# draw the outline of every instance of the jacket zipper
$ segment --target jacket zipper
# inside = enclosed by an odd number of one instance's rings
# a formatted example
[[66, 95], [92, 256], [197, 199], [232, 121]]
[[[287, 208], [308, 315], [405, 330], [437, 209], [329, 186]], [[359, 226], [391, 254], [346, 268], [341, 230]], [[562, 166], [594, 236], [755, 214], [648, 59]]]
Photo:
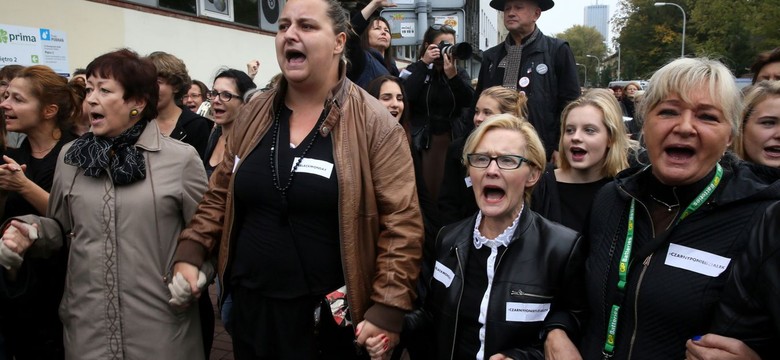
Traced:
[[[631, 360], [633, 349], [635, 343], [638, 326], [638, 315], [637, 308], [639, 292], [645, 274], [649, 266], [649, 264], [653, 254], [647, 256], [643, 262], [643, 268], [639, 277], [634, 295], [634, 325], [630, 342], [627, 360]], [[648, 216], [652, 237], [656, 237], [654, 224], [651, 216], [649, 210], [644, 203], [624, 189], [623, 186], [619, 188], [627, 195], [642, 206]]]
[[[459, 311], [462, 299], [465, 284], [461, 284], [461, 286], [455, 313], [455, 319], [454, 328], [457, 332], [457, 328], [459, 316]], [[455, 252], [458, 265], [459, 272], [461, 276], [461, 279], [465, 279], [463, 271], [463, 268], [460, 256], [459, 249], [455, 246]], [[453, 336], [452, 347], [451, 346], [450, 359], [454, 359], [454, 353], [456, 342], [456, 336]]]
[[653, 254], [649, 254], [643, 262], [643, 268], [640, 274], [639, 278], [635, 292], [634, 303], [634, 325], [633, 332], [631, 337], [629, 351], [627, 360], [630, 360], [632, 357], [633, 350], [636, 338], [637, 331], [638, 325], [638, 297], [640, 288], [645, 274], [649, 266]]
[[511, 297], [512, 296], [524, 296], [537, 298], [542, 299], [552, 299], [553, 297], [554, 296], [549, 296], [530, 293], [525, 292], [521, 289], [517, 289], [510, 292]]

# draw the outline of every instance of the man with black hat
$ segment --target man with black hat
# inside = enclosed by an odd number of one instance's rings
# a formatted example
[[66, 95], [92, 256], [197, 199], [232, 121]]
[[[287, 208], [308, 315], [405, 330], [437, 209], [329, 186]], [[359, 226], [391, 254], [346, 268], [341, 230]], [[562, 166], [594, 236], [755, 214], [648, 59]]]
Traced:
[[568, 103], [580, 96], [576, 61], [568, 44], [564, 41], [544, 35], [535, 24], [542, 12], [551, 9], [554, 5], [553, 0], [491, 0], [489, 4], [493, 8], [503, 12], [504, 25], [510, 33], [504, 42], [484, 52], [476, 92], [476, 100], [484, 89], [499, 85], [519, 91], [528, 97], [528, 107], [529, 121], [533, 124], [544, 143], [545, 150], [549, 159], [557, 151], [560, 132], [560, 116], [563, 109]]

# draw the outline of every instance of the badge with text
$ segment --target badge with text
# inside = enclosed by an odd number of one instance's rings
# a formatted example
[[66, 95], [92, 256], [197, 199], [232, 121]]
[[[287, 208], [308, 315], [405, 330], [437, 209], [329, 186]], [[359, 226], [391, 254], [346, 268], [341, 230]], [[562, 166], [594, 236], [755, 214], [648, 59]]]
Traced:
[[670, 244], [665, 261], [666, 265], [694, 272], [711, 277], [717, 277], [726, 269], [729, 264], [731, 259], [707, 252], [676, 244]]
[[536, 70], [538, 74], [543, 75], [547, 73], [548, 71], [548, 66], [545, 64], [539, 64], [538, 66], [537, 64]]
[[445, 287], [449, 288], [451, 284], [454, 277], [454, 272], [447, 267], [443, 264], [437, 261], [435, 264], [434, 274], [433, 275], [436, 280], [442, 283]]
[[506, 321], [525, 322], [539, 322], [545, 319], [550, 309], [551, 305], [550, 303], [532, 303], [510, 302], [506, 302]]
[[464, 181], [467, 188], [471, 188], [472, 186], [472, 181], [470, 177], [471, 176], [468, 176], [464, 178]]
[[[295, 171], [299, 173], [307, 173], [321, 176], [327, 179], [329, 179], [332, 173], [333, 168], [333, 164], [326, 161], [318, 160], [317, 159], [303, 158]], [[291, 172], [297, 163], [298, 163], [299, 157], [295, 157], [292, 164]]]
[[526, 87], [529, 85], [530, 81], [530, 79], [529, 78], [524, 76], [524, 77], [521, 78], [518, 83], [520, 87]]

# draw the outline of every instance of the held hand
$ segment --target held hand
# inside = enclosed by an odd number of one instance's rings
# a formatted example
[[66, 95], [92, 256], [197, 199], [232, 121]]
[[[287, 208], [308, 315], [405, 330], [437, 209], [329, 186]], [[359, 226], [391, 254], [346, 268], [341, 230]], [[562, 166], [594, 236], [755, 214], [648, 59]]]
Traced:
[[5, 230], [2, 237], [2, 242], [7, 248], [20, 255], [24, 255], [26, 251], [38, 237], [38, 228], [36, 224], [27, 224], [13, 219]]
[[357, 325], [356, 330], [357, 343], [361, 346], [367, 346], [367, 339], [371, 338], [383, 336], [387, 339], [385, 343], [387, 347], [386, 353], [390, 352], [400, 341], [400, 334], [385, 330], [378, 327], [367, 320], [363, 320]]
[[451, 79], [457, 76], [457, 69], [455, 65], [455, 61], [453, 61], [450, 55], [445, 53], [446, 54], [442, 54], [443, 56], [443, 69], [445, 74], [448, 79]]
[[437, 44], [430, 44], [427, 48], [422, 58], [422, 60], [426, 65], [430, 65], [435, 60], [439, 58], [441, 54]]
[[556, 359], [577, 360], [581, 360], [582, 358], [576, 347], [563, 329], [553, 329], [548, 334], [544, 344], [545, 359], [558, 360]]
[[389, 350], [389, 339], [384, 333], [377, 336], [371, 337], [366, 340], [365, 347], [371, 359], [372, 360], [384, 360], [389, 358], [391, 353]]
[[259, 60], [252, 60], [247, 63], [247, 73], [251, 79], [254, 79], [259, 70], [260, 62]]
[[190, 291], [192, 295], [196, 298], [200, 296], [201, 289], [198, 285], [199, 275], [200, 271], [197, 267], [191, 264], [184, 262], [178, 262], [174, 264], [173, 270], [173, 274], [176, 275], [180, 274], [190, 287]]
[[30, 180], [25, 176], [26, 165], [20, 165], [8, 156], [2, 156], [6, 164], [0, 165], [0, 189], [8, 191], [18, 192], [22, 191]]
[[760, 360], [759, 355], [743, 342], [737, 339], [722, 336], [714, 334], [708, 334], [699, 338], [697, 337], [686, 342], [686, 359], [709, 360], [728, 360], [732, 359], [753, 360]]
[[397, 7], [397, 5], [391, 0], [372, 0], [372, 3], [378, 4], [378, 7], [382, 8], [393, 7]]

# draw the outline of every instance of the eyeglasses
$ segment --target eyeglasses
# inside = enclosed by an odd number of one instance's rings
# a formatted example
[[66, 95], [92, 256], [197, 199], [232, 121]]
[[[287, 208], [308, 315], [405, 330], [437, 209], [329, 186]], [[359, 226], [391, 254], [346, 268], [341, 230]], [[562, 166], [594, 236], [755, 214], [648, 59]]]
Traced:
[[452, 27], [448, 25], [439, 24], [435, 24], [430, 27], [430, 28], [435, 31], [442, 31], [449, 32], [453, 32], [455, 31]]
[[202, 94], [198, 94], [200, 93], [196, 94], [187, 94], [183, 96], [183, 100], [194, 99], [202, 98]]
[[220, 92], [215, 91], [217, 90], [213, 90], [206, 93], [206, 94], [209, 100], [213, 100], [214, 99], [218, 96], [220, 100], [224, 102], [229, 102], [233, 97], [237, 98], [241, 101], [241, 96], [226, 91]]
[[484, 154], [467, 154], [467, 160], [470, 166], [477, 168], [485, 168], [489, 167], [490, 163], [495, 160], [498, 167], [504, 170], [511, 170], [519, 168], [522, 164], [524, 162], [531, 164], [529, 160], [521, 156], [515, 155], [502, 155], [494, 157]]

